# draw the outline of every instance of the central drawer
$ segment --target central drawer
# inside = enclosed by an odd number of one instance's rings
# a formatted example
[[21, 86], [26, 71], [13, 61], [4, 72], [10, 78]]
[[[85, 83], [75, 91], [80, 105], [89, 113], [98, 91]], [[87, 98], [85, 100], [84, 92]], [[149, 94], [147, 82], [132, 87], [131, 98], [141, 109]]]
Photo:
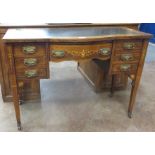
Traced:
[[96, 57], [103, 58], [110, 58], [112, 47], [112, 43], [97, 43], [99, 44], [80, 45], [60, 45], [54, 44], [50, 45], [50, 59], [53, 60], [60, 60], [65, 58], [66, 59], [84, 59]]

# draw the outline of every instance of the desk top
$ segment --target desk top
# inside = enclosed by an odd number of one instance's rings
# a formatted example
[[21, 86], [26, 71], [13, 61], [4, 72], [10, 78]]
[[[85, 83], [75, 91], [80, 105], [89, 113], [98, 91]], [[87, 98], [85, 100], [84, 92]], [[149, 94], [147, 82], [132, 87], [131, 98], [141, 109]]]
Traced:
[[59, 42], [74, 42], [93, 41], [97, 41], [119, 39], [142, 38], [140, 39], [149, 38], [153, 35], [131, 29], [123, 27], [76, 27], [74, 28], [39, 28], [15, 29], [8, 29], [8, 30], [4, 36], [3, 38], [5, 41], [6, 42], [27, 42], [31, 41], [36, 42], [44, 41]]
[[24, 24], [20, 23], [0, 23], [0, 28], [44, 28], [59, 27], [89, 27], [87, 26], [91, 27], [95, 27], [98, 26], [98, 27], [102, 26], [100, 27], [105, 26], [121, 26], [125, 27], [130, 26], [134, 26], [139, 27], [137, 26], [141, 23], [32, 23], [26, 24], [22, 23]]

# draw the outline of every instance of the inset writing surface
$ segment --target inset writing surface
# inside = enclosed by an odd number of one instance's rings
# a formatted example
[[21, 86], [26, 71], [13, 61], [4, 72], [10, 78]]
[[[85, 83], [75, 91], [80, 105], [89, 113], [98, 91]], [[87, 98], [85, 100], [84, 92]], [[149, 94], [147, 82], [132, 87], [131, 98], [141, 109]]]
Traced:
[[150, 35], [145, 33], [127, 28], [119, 27], [83, 27], [79, 28], [39, 28], [35, 28], [29, 29], [31, 28], [23, 29], [9, 29], [3, 38], [3, 39], [7, 41], [16, 40], [30, 40], [41, 39], [54, 40], [52, 41], [59, 39], [69, 40], [80, 39], [107, 38], [115, 38], [119, 37], [123, 38], [128, 37], [139, 37], [141, 36], [145, 38], [149, 38], [150, 36]]

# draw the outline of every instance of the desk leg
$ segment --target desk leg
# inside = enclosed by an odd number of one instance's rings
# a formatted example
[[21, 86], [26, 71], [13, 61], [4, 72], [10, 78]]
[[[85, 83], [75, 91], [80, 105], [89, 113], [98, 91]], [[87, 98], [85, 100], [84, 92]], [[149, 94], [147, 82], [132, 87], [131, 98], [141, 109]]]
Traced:
[[128, 111], [128, 117], [131, 118], [132, 118], [132, 112], [135, 101], [138, 88], [139, 84], [140, 83], [136, 80], [137, 81], [133, 80], [132, 83], [132, 90], [131, 91], [129, 104]]
[[146, 54], [148, 43], [148, 42], [146, 39], [143, 44], [143, 49], [142, 53], [138, 67], [137, 72], [135, 76], [135, 78], [132, 82], [132, 88], [131, 92], [129, 105], [128, 110], [128, 117], [131, 118], [132, 118], [133, 105], [134, 107], [137, 92], [141, 77], [144, 64]]
[[11, 80], [11, 85], [13, 97], [13, 101], [15, 112], [17, 123], [18, 130], [21, 130], [22, 129], [21, 126], [20, 114], [19, 99], [19, 93], [17, 80], [16, 75], [15, 63], [14, 60], [13, 49], [11, 45], [9, 46], [8, 44], [7, 49], [9, 61], [10, 76]]
[[12, 85], [13, 96], [13, 100], [14, 106], [16, 117], [18, 130], [21, 130], [22, 129], [21, 125], [20, 114], [19, 99], [18, 90], [17, 85]]
[[24, 87], [23, 89], [24, 86], [24, 82], [20, 82], [19, 80], [18, 84], [19, 96], [19, 103], [21, 106], [24, 102], [23, 95], [24, 97], [23, 92]]

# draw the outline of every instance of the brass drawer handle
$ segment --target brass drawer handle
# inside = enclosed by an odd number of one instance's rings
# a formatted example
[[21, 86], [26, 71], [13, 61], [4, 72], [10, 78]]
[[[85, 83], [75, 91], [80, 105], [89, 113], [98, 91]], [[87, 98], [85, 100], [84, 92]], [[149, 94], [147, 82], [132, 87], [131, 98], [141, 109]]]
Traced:
[[121, 60], [124, 61], [133, 61], [134, 59], [133, 55], [131, 54], [125, 54], [121, 55]]
[[31, 67], [29, 66], [33, 66], [37, 65], [37, 59], [35, 58], [26, 58], [28, 59], [24, 59], [24, 63], [25, 65]]
[[103, 48], [99, 50], [99, 53], [104, 56], [110, 55], [111, 53], [110, 48]]
[[36, 51], [36, 47], [34, 46], [24, 46], [23, 48], [23, 52], [26, 54], [34, 54]]
[[135, 47], [135, 43], [124, 43], [123, 47], [125, 48], [123, 49], [134, 49]]
[[52, 50], [51, 52], [54, 57], [60, 57], [58, 58], [63, 57], [65, 56], [65, 52], [62, 50]]
[[25, 70], [25, 75], [27, 78], [31, 78], [36, 77], [38, 76], [37, 71], [38, 70], [27, 70], [26, 72]]
[[123, 71], [128, 71], [131, 67], [131, 65], [129, 64], [123, 64], [120, 66], [120, 70]]

